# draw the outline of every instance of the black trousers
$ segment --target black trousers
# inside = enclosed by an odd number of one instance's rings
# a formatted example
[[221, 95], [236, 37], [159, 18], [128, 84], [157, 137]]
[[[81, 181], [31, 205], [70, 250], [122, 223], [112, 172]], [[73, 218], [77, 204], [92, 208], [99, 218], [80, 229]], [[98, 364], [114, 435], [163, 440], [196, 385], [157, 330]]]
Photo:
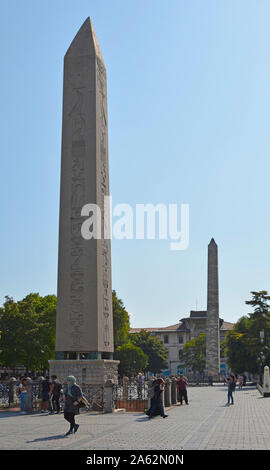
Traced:
[[64, 412], [64, 417], [70, 424], [70, 429], [73, 429], [75, 425], [75, 417], [74, 413], [72, 413]]
[[53, 410], [57, 410], [55, 411], [60, 412], [60, 396], [54, 395], [52, 397], [52, 404]]
[[179, 400], [181, 403], [181, 405], [184, 398], [186, 404], [188, 403], [187, 392], [187, 390], [179, 390]]

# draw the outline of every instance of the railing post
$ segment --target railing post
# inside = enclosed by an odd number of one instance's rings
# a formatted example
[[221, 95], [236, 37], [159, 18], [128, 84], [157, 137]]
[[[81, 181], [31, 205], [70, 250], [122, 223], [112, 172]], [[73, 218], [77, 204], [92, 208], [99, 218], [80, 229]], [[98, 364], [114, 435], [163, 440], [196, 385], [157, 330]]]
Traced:
[[9, 395], [8, 399], [9, 403], [9, 408], [14, 402], [15, 404], [16, 388], [16, 383], [17, 381], [15, 377], [12, 377], [9, 382]]
[[171, 403], [172, 405], [176, 405], [177, 401], [177, 391], [176, 378], [174, 377], [172, 378], [171, 389]]
[[32, 384], [33, 382], [31, 378], [27, 377], [26, 379], [27, 383], [27, 389], [25, 403], [24, 407], [24, 411], [28, 412], [32, 412], [33, 410], [33, 406], [32, 389]]
[[270, 383], [269, 368], [270, 367], [266, 366], [264, 368], [263, 386], [263, 395], [269, 397], [270, 395]]
[[128, 400], [128, 390], [129, 378], [125, 376], [123, 378], [123, 400]]
[[164, 399], [165, 403], [165, 407], [170, 407], [171, 405], [171, 381], [168, 377], [165, 381], [165, 395]]
[[105, 384], [104, 387], [104, 403], [105, 401], [104, 408], [104, 413], [112, 413], [115, 407], [115, 404], [113, 398], [113, 392], [114, 384], [112, 380], [110, 379], [108, 379]]
[[152, 382], [150, 379], [147, 384], [148, 384], [147, 396], [148, 402], [148, 409], [150, 409], [151, 405], [152, 393], [153, 395], [152, 390]]

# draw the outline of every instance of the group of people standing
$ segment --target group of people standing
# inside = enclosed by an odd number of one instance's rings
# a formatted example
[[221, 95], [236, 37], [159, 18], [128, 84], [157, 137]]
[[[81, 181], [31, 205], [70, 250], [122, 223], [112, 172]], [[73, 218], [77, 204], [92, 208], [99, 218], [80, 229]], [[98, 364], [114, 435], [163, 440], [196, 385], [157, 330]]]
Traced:
[[[60, 413], [60, 401], [61, 395], [63, 391], [62, 386], [58, 381], [56, 376], [52, 376], [50, 382], [50, 377], [48, 376], [41, 382], [41, 396], [42, 400], [41, 407], [41, 412], [44, 413], [49, 411], [52, 414], [56, 413]], [[23, 377], [20, 381], [17, 391], [17, 393], [20, 399], [20, 414], [25, 414], [24, 408], [26, 399], [27, 389], [27, 379]]]
[[53, 375], [50, 380], [50, 376], [46, 376], [45, 380], [43, 381], [41, 386], [42, 388], [42, 400], [41, 413], [49, 412], [52, 414], [56, 413], [60, 413], [60, 399], [63, 392], [62, 388], [62, 384], [57, 380], [57, 376]]

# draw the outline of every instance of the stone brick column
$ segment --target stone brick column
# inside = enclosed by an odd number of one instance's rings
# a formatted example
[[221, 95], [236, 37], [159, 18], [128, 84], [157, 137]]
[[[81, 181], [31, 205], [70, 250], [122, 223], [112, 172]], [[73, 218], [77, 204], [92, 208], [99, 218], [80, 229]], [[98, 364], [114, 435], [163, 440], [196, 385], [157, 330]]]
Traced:
[[107, 380], [104, 386], [104, 413], [112, 413], [115, 408], [115, 405], [113, 397], [114, 384], [112, 380], [110, 379], [108, 380]]

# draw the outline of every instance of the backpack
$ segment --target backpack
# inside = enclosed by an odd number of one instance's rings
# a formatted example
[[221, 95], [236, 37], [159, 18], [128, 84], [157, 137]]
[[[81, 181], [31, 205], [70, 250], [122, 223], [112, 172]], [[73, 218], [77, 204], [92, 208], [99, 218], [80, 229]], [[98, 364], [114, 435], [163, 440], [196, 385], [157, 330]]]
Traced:
[[233, 381], [230, 383], [230, 387], [231, 391], [235, 391], [236, 387], [236, 383], [237, 382]]
[[60, 395], [62, 388], [62, 384], [58, 382], [56, 382], [55, 387], [55, 391]]

